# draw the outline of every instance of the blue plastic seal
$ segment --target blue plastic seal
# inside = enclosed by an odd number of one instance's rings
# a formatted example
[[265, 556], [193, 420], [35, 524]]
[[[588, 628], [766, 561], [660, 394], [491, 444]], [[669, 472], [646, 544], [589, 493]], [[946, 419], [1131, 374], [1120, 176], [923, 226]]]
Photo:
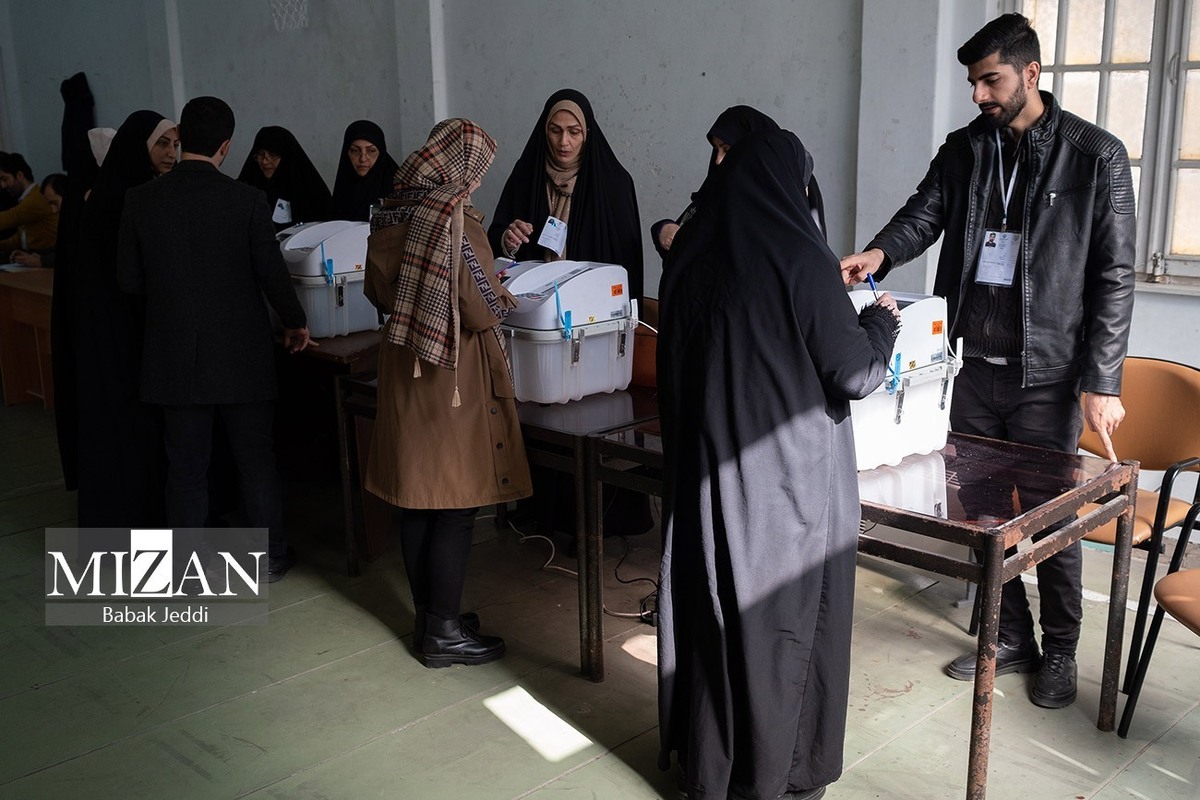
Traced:
[[556, 312], [563, 328], [563, 339], [571, 339], [572, 326], [571, 317], [573, 313], [569, 310], [563, 312], [561, 306], [561, 300], [559, 292], [559, 287], [557, 281], [554, 284], [554, 291], [556, 306]]
[[326, 259], [323, 240], [320, 244], [321, 259], [325, 273], [325, 281], [326, 285], [332, 285], [334, 272], [333, 259]]

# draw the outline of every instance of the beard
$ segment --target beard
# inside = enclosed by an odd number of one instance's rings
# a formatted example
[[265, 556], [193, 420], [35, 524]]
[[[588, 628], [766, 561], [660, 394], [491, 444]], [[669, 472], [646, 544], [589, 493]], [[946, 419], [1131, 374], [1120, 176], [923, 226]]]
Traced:
[[1027, 93], [1023, 83], [1019, 83], [1017, 89], [1005, 103], [994, 103], [989, 105], [995, 105], [1000, 107], [1000, 112], [994, 115], [988, 114], [982, 114], [990, 126], [998, 130], [1009, 126], [1023, 110], [1027, 101]]

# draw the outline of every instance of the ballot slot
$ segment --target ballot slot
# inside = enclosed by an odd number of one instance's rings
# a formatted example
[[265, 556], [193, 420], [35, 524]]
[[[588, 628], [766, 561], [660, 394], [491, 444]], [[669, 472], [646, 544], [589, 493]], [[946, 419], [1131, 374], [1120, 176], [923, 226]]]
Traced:
[[504, 286], [516, 297], [517, 305], [502, 325], [518, 400], [541, 403], [564, 403], [594, 394], [627, 389], [632, 376], [632, 349], [627, 345], [637, 324], [636, 304], [629, 298], [627, 270], [618, 265], [581, 261], [517, 262], [501, 259], [497, 261], [497, 274]]
[[290, 274], [299, 299], [305, 311], [310, 335], [316, 339], [378, 328], [379, 321], [376, 311], [363, 293], [369, 223], [337, 220], [327, 222], [305, 223], [287, 228], [277, 234], [281, 253]]

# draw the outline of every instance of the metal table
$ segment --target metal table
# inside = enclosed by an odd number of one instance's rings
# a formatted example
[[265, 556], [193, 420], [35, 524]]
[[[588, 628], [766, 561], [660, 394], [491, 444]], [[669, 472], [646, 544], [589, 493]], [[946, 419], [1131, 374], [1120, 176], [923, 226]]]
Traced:
[[[518, 413], [529, 463], [572, 476], [575, 514], [574, 528], [579, 572], [580, 626], [582, 631], [587, 627], [588, 599], [599, 591], [599, 586], [591, 584], [585, 576], [599, 573], [599, 565], [588, 564], [585, 545], [587, 528], [585, 516], [589, 497], [587, 484], [589, 444], [593, 436], [614, 429], [625, 428], [656, 417], [658, 410], [656, 390], [631, 385], [627, 390], [593, 395], [563, 404], [518, 403]], [[377, 386], [373, 375], [338, 377], [336, 394], [338, 425], [339, 462], [341, 475], [347, 570], [352, 577], [359, 574], [360, 549], [359, 538], [364, 526], [355, 420], [360, 417], [370, 419], [375, 418]], [[588, 653], [581, 652], [581, 661], [588, 664]], [[581, 633], [581, 651], [588, 640]]]
[[[954, 500], [931, 510], [924, 501], [930, 494], [919, 487], [908, 495], [923, 498], [919, 508], [909, 508], [903, 496], [883, 502], [862, 498], [862, 519], [976, 550], [979, 561], [949, 556], [863, 534], [858, 541], [861, 552], [979, 584], [981, 604], [966, 798], [976, 800], [985, 798], [1001, 585], [1112, 520], [1118, 518], [1097, 728], [1114, 731], [1117, 692], [1132, 539], [1132, 519], [1138, 470], [1136, 462], [1111, 463], [1106, 460], [953, 433], [939, 453], [946, 469], [922, 479]], [[663, 459], [660, 429], [656, 420], [592, 437], [588, 479], [592, 488], [587, 518], [587, 578], [580, 583], [588, 587], [586, 625], [581, 629], [584, 673], [594, 681], [603, 680], [602, 587], [598, 576], [604, 548], [596, 518], [600, 484], [607, 483], [651, 494], [661, 494]], [[1054, 526], [1095, 502], [1100, 507], [1053, 531]], [[875, 471], [860, 473], [861, 484]], [[1035, 543], [1032, 537], [1053, 530]]]

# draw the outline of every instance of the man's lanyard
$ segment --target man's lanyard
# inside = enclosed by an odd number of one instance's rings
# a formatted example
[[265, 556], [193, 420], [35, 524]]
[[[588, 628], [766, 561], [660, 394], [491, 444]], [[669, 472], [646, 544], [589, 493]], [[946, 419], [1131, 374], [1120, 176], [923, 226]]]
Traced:
[[997, 148], [997, 168], [998, 178], [1003, 200], [1001, 232], [1007, 231], [1007, 211], [1012, 194], [1015, 188], [1019, 161], [1014, 154], [1014, 165], [1009, 184], [1005, 185], [1003, 170], [1003, 161], [1001, 149], [1001, 142], [998, 130], [994, 131]]

